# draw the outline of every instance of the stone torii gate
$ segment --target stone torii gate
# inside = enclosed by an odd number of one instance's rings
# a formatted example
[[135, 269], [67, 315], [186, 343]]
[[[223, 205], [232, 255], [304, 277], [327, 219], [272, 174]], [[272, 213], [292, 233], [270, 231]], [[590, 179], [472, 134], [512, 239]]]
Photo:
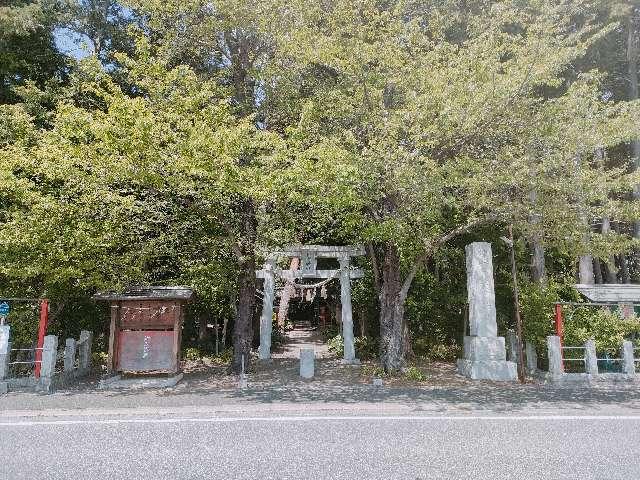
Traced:
[[[360, 361], [355, 357], [355, 352], [351, 298], [351, 279], [363, 278], [364, 274], [361, 269], [350, 268], [350, 258], [365, 255], [363, 246], [333, 246], [305, 245], [287, 247], [280, 251], [271, 252], [267, 257], [263, 269], [256, 271], [256, 277], [264, 279], [264, 292], [262, 313], [260, 323], [260, 336], [259, 359], [268, 360], [271, 356], [272, 316], [273, 316], [276, 276], [294, 284], [296, 279], [328, 279], [339, 278], [341, 286], [342, 335], [344, 342], [343, 364], [356, 364]], [[284, 270], [277, 267], [277, 260], [282, 257], [300, 257], [300, 268], [296, 270]], [[340, 270], [317, 270], [317, 258], [334, 258], [338, 260], [340, 265]], [[304, 288], [304, 284], [297, 285]]]

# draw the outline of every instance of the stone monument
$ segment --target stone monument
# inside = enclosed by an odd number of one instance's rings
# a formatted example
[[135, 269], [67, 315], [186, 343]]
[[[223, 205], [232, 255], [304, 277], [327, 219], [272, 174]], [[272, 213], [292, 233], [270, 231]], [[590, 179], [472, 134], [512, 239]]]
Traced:
[[467, 291], [468, 295], [470, 336], [464, 336], [464, 358], [458, 360], [458, 369], [459, 373], [472, 379], [481, 379], [505, 381], [517, 381], [517, 364], [506, 360], [505, 338], [497, 336], [497, 330], [491, 244], [484, 242], [475, 242], [466, 246]]
[[315, 352], [313, 348], [302, 348], [299, 353], [300, 363], [300, 376], [305, 379], [310, 379], [314, 377], [315, 371]]

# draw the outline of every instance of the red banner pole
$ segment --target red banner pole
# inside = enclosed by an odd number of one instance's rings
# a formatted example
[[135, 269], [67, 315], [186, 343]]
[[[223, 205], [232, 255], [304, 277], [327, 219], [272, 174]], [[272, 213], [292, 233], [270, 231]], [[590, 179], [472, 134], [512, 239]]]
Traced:
[[48, 299], [42, 299], [40, 303], [40, 315], [37, 348], [35, 355], [35, 362], [34, 373], [36, 378], [40, 377], [41, 366], [42, 356], [42, 350], [44, 343], [44, 338], [46, 334], [48, 323], [48, 319], [49, 303]]

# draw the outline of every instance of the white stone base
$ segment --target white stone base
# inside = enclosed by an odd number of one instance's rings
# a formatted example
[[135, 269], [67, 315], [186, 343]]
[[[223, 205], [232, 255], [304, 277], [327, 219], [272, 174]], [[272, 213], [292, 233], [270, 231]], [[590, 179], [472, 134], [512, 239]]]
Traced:
[[502, 361], [506, 360], [506, 354], [505, 341], [504, 337], [491, 337], [469, 336], [465, 336], [463, 344], [464, 346], [464, 358], [469, 360], [482, 361]]
[[476, 361], [464, 359], [459, 359], [457, 363], [458, 367], [458, 372], [462, 375], [475, 380], [515, 381], [517, 380], [517, 368], [516, 363], [502, 360], [500, 361], [493, 360], [487, 361]]

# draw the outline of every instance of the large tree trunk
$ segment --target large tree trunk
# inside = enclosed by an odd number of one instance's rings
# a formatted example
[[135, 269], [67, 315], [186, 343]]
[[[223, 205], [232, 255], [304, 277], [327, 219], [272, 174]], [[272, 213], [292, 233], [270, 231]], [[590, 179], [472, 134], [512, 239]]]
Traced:
[[620, 273], [620, 277], [621, 283], [626, 284], [630, 284], [631, 282], [630, 272], [628, 266], [628, 259], [626, 254], [620, 254], [618, 257], [619, 261]]
[[530, 268], [532, 280], [535, 283], [543, 286], [547, 286], [547, 280], [545, 260], [545, 251], [537, 235], [534, 235], [531, 240], [531, 245], [532, 255]]
[[[578, 263], [578, 283], [583, 284], [590, 285], [594, 284], [594, 277], [593, 258], [591, 254], [579, 256]], [[587, 217], [585, 201], [580, 182], [579, 191], [580, 193], [578, 201], [578, 206], [580, 213], [580, 217], [585, 229], [585, 233], [583, 237], [583, 242], [586, 247], [590, 241], [588, 231], [590, 231], [589, 218]], [[579, 182], [581, 175], [581, 157], [578, 153], [575, 158], [575, 163], [576, 173]]]
[[[543, 286], [547, 286], [547, 280], [545, 260], [545, 251], [540, 240], [540, 233], [534, 233], [530, 239], [530, 246], [532, 254], [530, 268], [532, 281], [537, 284]], [[536, 214], [529, 215], [529, 222], [533, 225], [540, 223], [540, 217]], [[529, 196], [533, 207], [537, 201], [537, 193], [533, 190]]]
[[602, 268], [602, 264], [599, 258], [594, 258], [593, 262], [593, 266], [595, 281], [596, 284], [600, 284], [604, 283], [603, 281]]
[[253, 316], [254, 312], [256, 287], [255, 260], [256, 224], [255, 206], [252, 200], [246, 199], [239, 203], [239, 212], [241, 216], [241, 238], [239, 262], [238, 289], [238, 303], [233, 335], [234, 353], [232, 365], [233, 371], [237, 373], [241, 372], [242, 357], [246, 368], [248, 369], [253, 338]]
[[[281, 295], [277, 317], [278, 325], [283, 330], [287, 319], [290, 301], [295, 295], [296, 291], [294, 286], [288, 283], [286, 283]], [[291, 271], [299, 269], [300, 260], [297, 256], [291, 259], [290, 266]]]
[[382, 367], [388, 372], [396, 371], [404, 367], [405, 363], [407, 339], [405, 337], [408, 333], [404, 319], [406, 295], [402, 294], [402, 285], [399, 253], [395, 245], [388, 242], [385, 246], [384, 258], [382, 268], [382, 282], [380, 296], [380, 342]]
[[[603, 265], [604, 275], [604, 281], [609, 284], [613, 284], [617, 283], [617, 269], [615, 263], [615, 258], [613, 255], [609, 255], [605, 261]], [[611, 226], [609, 217], [603, 217], [602, 224], [601, 233], [606, 236], [611, 230]]]

